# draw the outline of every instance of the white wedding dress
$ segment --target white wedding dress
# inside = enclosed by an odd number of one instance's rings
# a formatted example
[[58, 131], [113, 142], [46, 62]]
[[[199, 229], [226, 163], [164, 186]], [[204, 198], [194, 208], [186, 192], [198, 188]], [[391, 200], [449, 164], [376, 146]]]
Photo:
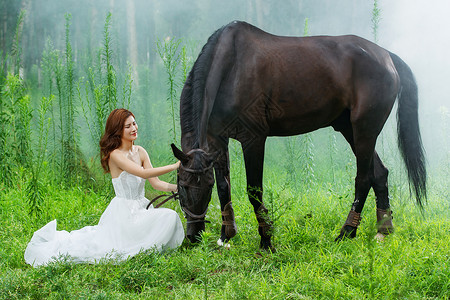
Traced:
[[111, 258], [120, 261], [137, 254], [142, 250], [151, 249], [162, 251], [180, 246], [184, 238], [184, 228], [176, 211], [164, 208], [146, 208], [150, 201], [144, 197], [145, 180], [139, 177], [123, 171], [119, 177], [111, 179], [117, 196], [113, 198], [101, 217], [98, 225], [86, 227], [69, 232], [56, 230], [56, 220], [52, 221], [34, 233], [32, 238], [27, 247], [24, 255], [26, 263], [35, 266], [44, 265], [62, 255], [69, 255], [71, 260], [75, 262], [95, 263], [104, 258]]

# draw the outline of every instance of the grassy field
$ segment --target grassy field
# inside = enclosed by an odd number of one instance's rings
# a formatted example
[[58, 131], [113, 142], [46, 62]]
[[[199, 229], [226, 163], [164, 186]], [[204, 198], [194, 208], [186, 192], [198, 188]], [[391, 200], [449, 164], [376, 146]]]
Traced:
[[[253, 299], [450, 299], [450, 225], [449, 200], [443, 197], [442, 183], [430, 183], [431, 193], [423, 215], [410, 199], [392, 199], [396, 232], [379, 244], [373, 238], [375, 231], [375, 203], [372, 193], [367, 201], [357, 238], [339, 243], [333, 242], [346, 217], [351, 201], [352, 188], [351, 180], [343, 181], [349, 183], [334, 186], [329, 183], [315, 183], [312, 189], [286, 185], [286, 176], [279, 169], [265, 168], [265, 198], [275, 225], [273, 241], [277, 252], [260, 252], [256, 221], [244, 191], [245, 184], [242, 161], [234, 159], [232, 167], [233, 196], [239, 234], [232, 240], [230, 250], [216, 247], [216, 242], [220, 231], [220, 213], [217, 195], [213, 197], [207, 218], [211, 221], [200, 244], [194, 246], [187, 242], [171, 253], [142, 253], [124, 263], [116, 264], [108, 260], [95, 265], [70, 263], [68, 258], [61, 258], [59, 262], [35, 269], [25, 264], [23, 257], [24, 250], [33, 232], [54, 218], [58, 220], [58, 230], [74, 230], [86, 225], [96, 224], [112, 195], [107, 188], [102, 193], [79, 188], [61, 189], [48, 183], [44, 213], [39, 220], [29, 216], [20, 182], [15, 189], [1, 189], [0, 264], [0, 299]], [[177, 203], [172, 203], [167, 205], [182, 214]]]

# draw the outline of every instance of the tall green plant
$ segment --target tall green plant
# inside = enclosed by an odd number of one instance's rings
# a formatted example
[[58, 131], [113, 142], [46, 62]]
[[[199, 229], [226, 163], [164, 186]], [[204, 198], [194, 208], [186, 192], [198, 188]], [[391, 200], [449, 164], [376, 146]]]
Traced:
[[168, 89], [167, 92], [167, 100], [169, 104], [169, 113], [172, 125], [170, 131], [172, 132], [173, 142], [177, 142], [177, 107], [180, 105], [177, 105], [177, 85], [176, 81], [177, 73], [177, 68], [180, 63], [180, 57], [179, 46], [181, 42], [181, 39], [175, 40], [167, 39], [163, 41], [159, 40], [157, 42], [157, 50], [159, 55], [163, 62], [167, 76]]
[[312, 134], [308, 133], [303, 135], [301, 140], [303, 149], [302, 154], [302, 162], [303, 166], [302, 170], [303, 176], [303, 180], [306, 186], [310, 186], [311, 184], [315, 183], [315, 174], [314, 170], [315, 166], [314, 159], [314, 145], [312, 139]]
[[75, 145], [75, 115], [74, 90], [75, 80], [74, 69], [73, 52], [70, 40], [70, 33], [71, 15], [66, 13], [65, 17], [66, 21], [65, 30], [65, 43], [66, 47], [65, 58], [65, 76], [66, 98], [67, 102], [66, 107], [66, 127], [67, 143], [70, 145]]
[[0, 124], [3, 124], [0, 127], [0, 182], [8, 181], [10, 172], [6, 169], [9, 165], [7, 162], [6, 149], [7, 129], [5, 125], [8, 119], [7, 115], [4, 111], [3, 98], [3, 85], [5, 80], [3, 74], [6, 63], [3, 59], [3, 54], [4, 53], [0, 52], [0, 59], [2, 59], [0, 69]]
[[106, 19], [104, 29], [104, 47], [102, 55], [103, 62], [106, 68], [106, 91], [105, 95], [106, 97], [105, 102], [105, 106], [111, 111], [116, 108], [117, 100], [116, 72], [114, 66], [112, 62], [113, 58], [112, 41], [110, 33], [111, 21], [111, 13], [108, 13]]
[[381, 17], [381, 10], [378, 5], [378, 0], [374, 0], [374, 3], [372, 13], [372, 19], [371, 17], [372, 25], [372, 32], [375, 44], [376, 43], [378, 42], [378, 30]]
[[[302, 136], [303, 156], [302, 154], [303, 170], [302, 168], [304, 181], [306, 184], [308, 186], [314, 183], [315, 176], [314, 171], [314, 145], [312, 141], [312, 133], [307, 133]], [[304, 29], [303, 36], [309, 36], [309, 20], [310, 19], [306, 18], [304, 24]]]
[[[83, 157], [79, 149], [79, 140], [78, 129], [76, 121], [77, 113], [77, 106], [75, 94], [76, 82], [76, 69], [72, 47], [70, 40], [70, 34], [71, 14], [65, 14], [65, 48], [64, 55], [60, 55], [60, 52], [53, 49], [51, 42], [48, 42], [44, 51], [42, 65], [44, 74], [50, 77], [45, 85], [47, 86], [47, 91], [44, 97], [47, 99], [53, 98], [53, 86], [56, 86], [57, 105], [52, 107], [59, 109], [57, 113], [51, 110], [53, 125], [53, 135], [54, 145], [59, 143], [55, 161], [58, 161], [58, 177], [59, 181], [70, 186], [76, 182], [78, 178], [83, 173], [84, 163]], [[57, 130], [59, 135], [57, 137]]]
[[[43, 94], [46, 99], [54, 98], [55, 97], [54, 93], [60, 90], [54, 91], [56, 75], [59, 63], [59, 55], [58, 51], [54, 47], [52, 41], [48, 39], [45, 46], [42, 57], [41, 64], [42, 76], [45, 80], [42, 81], [43, 87]], [[50, 109], [51, 135], [51, 151], [50, 162], [52, 167], [51, 169], [55, 171], [57, 170], [56, 155], [58, 151], [57, 132], [56, 114], [55, 110], [57, 107], [56, 105], [52, 105]], [[59, 93], [60, 105], [62, 100], [61, 93]]]
[[[19, 15], [15, 30], [14, 41], [11, 49], [10, 54], [1, 55], [2, 59], [0, 70], [0, 122], [1, 126], [0, 131], [0, 182], [12, 187], [14, 175], [13, 168], [18, 162], [24, 163], [29, 141], [27, 135], [29, 127], [28, 117], [26, 111], [28, 109], [27, 104], [29, 104], [29, 98], [25, 93], [25, 88], [22, 79], [20, 78], [21, 58], [22, 49], [21, 48], [21, 39], [25, 12], [23, 9]], [[13, 65], [12, 69], [12, 73], [8, 73], [8, 60], [11, 59]], [[24, 137], [24, 140], [19, 139]]]
[[25, 15], [25, 10], [21, 10], [20, 15], [19, 13], [17, 24], [15, 29], [14, 40], [13, 45], [12, 43], [11, 55], [13, 66], [13, 74], [19, 74], [22, 62], [21, 61], [22, 50], [21, 45], [21, 40]]
[[63, 65], [61, 59], [58, 54], [54, 63], [53, 67], [55, 78], [55, 82], [57, 93], [58, 99], [59, 127], [59, 148], [60, 146], [59, 153], [59, 173], [63, 175], [64, 165], [65, 165], [64, 160], [64, 147], [63, 138], [65, 134], [64, 117], [64, 110], [65, 106], [64, 99], [65, 95], [64, 92]]
[[18, 104], [16, 126], [15, 130], [16, 142], [16, 159], [19, 166], [28, 167], [30, 163], [29, 158], [29, 153], [31, 149], [30, 145], [31, 141], [31, 130], [32, 112], [30, 104], [30, 99], [29, 95], [24, 94], [18, 99], [17, 104]]
[[8, 53], [4, 53], [4, 51], [0, 50], [0, 91], [2, 86], [3, 87], [5, 79], [6, 79], [7, 64], [8, 58]]
[[334, 184], [336, 180], [335, 175], [335, 162], [334, 162], [337, 158], [337, 145], [336, 136], [333, 130], [330, 130], [329, 133], [329, 141], [328, 139], [329, 151], [330, 162], [331, 178], [331, 179]]
[[284, 160], [284, 166], [287, 173], [287, 184], [291, 184], [295, 187], [298, 186], [294, 184], [297, 182], [297, 170], [298, 162], [300, 158], [299, 152], [298, 150], [300, 146], [298, 142], [299, 138], [298, 136], [292, 136], [284, 138], [284, 143], [286, 151], [286, 160]]
[[38, 111], [38, 136], [37, 143], [33, 148], [34, 150], [29, 153], [29, 159], [31, 162], [30, 167], [31, 175], [28, 180], [26, 188], [26, 196], [30, 215], [34, 216], [34, 220], [36, 220], [41, 216], [44, 199], [44, 195], [45, 187], [42, 181], [42, 168], [44, 164], [47, 146], [49, 129], [51, 125], [51, 118], [46, 116], [50, 110], [53, 104], [54, 97], [52, 94], [50, 98], [42, 97]]
[[128, 71], [125, 78], [123, 85], [122, 92], [122, 105], [123, 107], [128, 109], [130, 108], [132, 95], [133, 89], [132, 90], [133, 78], [132, 76], [133, 72], [133, 66], [130, 64], [128, 64]]
[[307, 18], [305, 18], [304, 27], [303, 36], [308, 36], [309, 34], [309, 19]]
[[0, 142], [0, 182], [8, 186], [12, 186], [13, 182], [14, 173], [13, 172], [13, 158], [12, 154], [15, 152], [13, 145], [13, 138], [11, 135], [11, 131], [13, 127], [11, 123], [13, 120], [14, 113], [11, 112], [11, 108], [14, 108], [14, 103], [10, 102], [15, 100], [13, 98], [10, 83], [13, 75], [9, 74], [4, 82], [4, 85], [0, 88], [2, 88], [0, 98]]
[[111, 25], [111, 13], [108, 13], [105, 20], [103, 35], [103, 47], [97, 54], [97, 65], [88, 68], [88, 77], [84, 85], [84, 91], [82, 88], [83, 83], [79, 82], [77, 89], [77, 94], [81, 104], [82, 111], [84, 116], [93, 141], [98, 142], [103, 132], [106, 120], [110, 112], [119, 105], [126, 108], [130, 108], [132, 96], [132, 67], [130, 65], [123, 81], [122, 92], [122, 99], [119, 103], [118, 87], [117, 78], [113, 62], [114, 55], [110, 31]]
[[70, 38], [70, 33], [71, 15], [66, 13], [65, 18], [65, 54], [64, 61], [65, 63], [62, 70], [62, 74], [63, 86], [64, 90], [61, 94], [64, 98], [60, 100], [61, 123], [62, 127], [61, 145], [62, 153], [62, 169], [63, 181], [67, 184], [74, 184], [77, 174], [77, 156], [76, 158], [77, 138], [75, 120], [75, 99], [74, 95], [75, 81], [74, 68], [73, 53]]
[[184, 45], [183, 46], [180, 53], [181, 73], [181, 82], [183, 86], [185, 82], [189, 72], [194, 62], [194, 55], [197, 51], [197, 43], [194, 41], [189, 41]]
[[17, 165], [25, 165], [29, 147], [31, 114], [29, 106], [30, 106], [30, 100], [28, 95], [26, 95], [26, 91], [23, 80], [18, 75], [14, 75], [10, 73], [7, 77], [2, 92], [2, 102], [1, 109], [3, 114], [2, 127], [7, 130], [6, 142], [10, 153], [14, 153], [14, 160]]

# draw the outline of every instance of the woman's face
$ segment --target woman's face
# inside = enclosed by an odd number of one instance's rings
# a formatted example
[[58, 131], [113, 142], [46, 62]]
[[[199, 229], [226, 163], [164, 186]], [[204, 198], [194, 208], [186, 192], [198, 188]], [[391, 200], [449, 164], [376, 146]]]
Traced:
[[122, 134], [122, 139], [129, 141], [133, 141], [136, 140], [137, 136], [138, 126], [133, 116], [129, 116], [126, 120], [124, 124], [124, 128]]

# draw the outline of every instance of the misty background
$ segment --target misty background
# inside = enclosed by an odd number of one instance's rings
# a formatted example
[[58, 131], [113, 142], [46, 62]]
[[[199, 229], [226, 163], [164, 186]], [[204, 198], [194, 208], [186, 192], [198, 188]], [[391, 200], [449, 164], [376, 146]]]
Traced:
[[[41, 98], [45, 86], [41, 68], [43, 53], [48, 45], [65, 53], [65, 15], [70, 14], [70, 37], [76, 69], [76, 79], [82, 81], [87, 75], [87, 69], [93, 65], [98, 51], [102, 48], [106, 15], [111, 12], [111, 32], [115, 70], [120, 78], [130, 72], [133, 80], [130, 109], [135, 112], [140, 128], [140, 144], [150, 148], [162, 144], [165, 151], [169, 151], [170, 135], [170, 120], [164, 121], [169, 109], [167, 101], [167, 76], [161, 56], [158, 52], [158, 41], [161, 45], [166, 41], [179, 41], [185, 48], [190, 66], [194, 62], [201, 48], [211, 34], [220, 27], [234, 20], [247, 21], [273, 34], [300, 36], [304, 34], [306, 25], [308, 35], [330, 35], [355, 34], [370, 40], [399, 55], [411, 67], [419, 85], [420, 119], [429, 168], [448, 178], [450, 163], [450, 90], [450, 63], [448, 58], [450, 22], [448, 16], [450, 5], [449, 1], [401, 0], [392, 1], [348, 0], [339, 1], [327, 0], [312, 1], [276, 0], [217, 1], [199, 0], [188, 1], [170, 0], [161, 1], [153, 0], [0, 0], [0, 50], [3, 58], [12, 48], [17, 35], [16, 26], [21, 9], [25, 11], [23, 26], [20, 30], [21, 62], [20, 74], [26, 82], [32, 97]], [[390, 118], [383, 131], [382, 143], [378, 141], [377, 147], [384, 161], [391, 159], [388, 149], [397, 149], [395, 115], [395, 106]], [[78, 110], [79, 133], [87, 156], [95, 156], [97, 142], [89, 138], [84, 119]], [[178, 98], [183, 82], [183, 70], [177, 69], [175, 90]], [[375, 38], [373, 17], [374, 3], [379, 6], [379, 22]], [[328, 135], [313, 133], [313, 140], [320, 144], [320, 139]], [[348, 148], [343, 141], [339, 146]], [[317, 147], [314, 151], [324, 151]]]

